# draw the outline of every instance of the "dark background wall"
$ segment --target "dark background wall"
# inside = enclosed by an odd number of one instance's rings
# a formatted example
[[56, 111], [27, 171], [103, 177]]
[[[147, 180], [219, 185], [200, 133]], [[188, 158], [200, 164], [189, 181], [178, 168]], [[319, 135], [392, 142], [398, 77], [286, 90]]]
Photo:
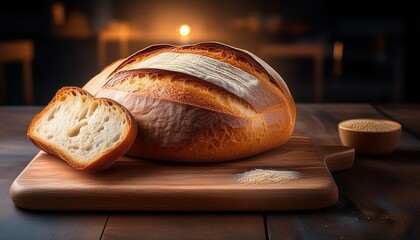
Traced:
[[[318, 44], [323, 46], [324, 94], [323, 101], [340, 102], [419, 102], [418, 85], [418, 49], [420, 22], [414, 7], [404, 2], [387, 3], [380, 1], [316, 1], [304, 0], [256, 1], [223, 1], [219, 0], [211, 1], [162, 0], [152, 1], [117, 0], [91, 1], [1, 1], [0, 6], [0, 42], [28, 39], [34, 43], [33, 74], [35, 104], [46, 104], [60, 87], [68, 85], [81, 86], [101, 69], [98, 53], [98, 38], [101, 31], [110, 27], [110, 22], [124, 23], [130, 26], [130, 30], [141, 32], [143, 37], [129, 42], [129, 54], [151, 44], [160, 43], [182, 44], [208, 40], [221, 41], [238, 47], [245, 48], [259, 55], [261, 47], [270, 44]], [[314, 89], [313, 60], [305, 58], [278, 57], [280, 58], [265, 58], [286, 80], [297, 102], [312, 102]], [[1, 104], [23, 104], [22, 77], [20, 64], [15, 62], [1, 63]], [[65, 8], [65, 24], [58, 26], [54, 23], [52, 6], [58, 3]], [[105, 62], [109, 63], [120, 57], [119, 46], [115, 41], [106, 45], [107, 55]], [[176, 26], [186, 22], [192, 26], [191, 39], [183, 40], [176, 34]], [[338, 63], [333, 59], [334, 45], [338, 42], [343, 42], [343, 57]], [[337, 72], [338, 64], [341, 70]]]

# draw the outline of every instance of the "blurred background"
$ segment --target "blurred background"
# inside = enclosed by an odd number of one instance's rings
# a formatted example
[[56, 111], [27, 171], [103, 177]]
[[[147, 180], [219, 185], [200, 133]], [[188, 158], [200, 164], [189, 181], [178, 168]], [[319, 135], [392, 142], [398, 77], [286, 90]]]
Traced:
[[275, 1], [253, 0], [218, 0], [210, 1], [162, 0], [148, 1], [144, 0], [32, 1], [9, 0], [0, 2], [0, 105], [46, 104], [60, 87], [69, 85], [82, 86], [105, 66], [119, 58], [125, 57], [149, 45], [158, 43], [187, 44], [202, 41], [218, 41], [251, 51], [272, 65], [286, 81], [297, 102], [368, 102], [372, 103], [405, 102], [419, 102], [418, 65], [420, 18], [410, 5], [398, 2], [344, 1], [279, 0]]

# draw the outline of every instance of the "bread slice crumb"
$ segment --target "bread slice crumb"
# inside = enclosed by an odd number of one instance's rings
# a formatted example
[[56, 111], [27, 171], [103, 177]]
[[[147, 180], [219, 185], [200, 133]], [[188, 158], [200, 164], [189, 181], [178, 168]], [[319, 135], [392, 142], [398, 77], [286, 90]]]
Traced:
[[39, 148], [66, 161], [73, 167], [80, 170], [91, 171], [97, 171], [105, 169], [112, 165], [118, 157], [122, 155], [129, 149], [135, 138], [137, 133], [137, 126], [129, 111], [115, 101], [109, 99], [101, 98], [96, 99], [86, 91], [80, 88], [74, 87], [65, 87], [58, 91], [47, 107], [42, 110], [33, 120], [30, 125], [27, 134], [31, 141]]

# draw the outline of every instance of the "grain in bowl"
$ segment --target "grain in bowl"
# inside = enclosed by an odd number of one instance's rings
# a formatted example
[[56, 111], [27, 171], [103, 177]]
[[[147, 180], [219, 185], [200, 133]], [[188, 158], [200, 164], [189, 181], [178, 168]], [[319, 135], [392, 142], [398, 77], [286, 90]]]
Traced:
[[355, 148], [355, 152], [362, 155], [377, 156], [385, 155], [393, 152], [398, 144], [401, 133], [401, 126], [398, 122], [382, 119], [352, 119], [343, 121], [338, 124], [338, 130], [341, 142], [345, 146], [351, 147]]

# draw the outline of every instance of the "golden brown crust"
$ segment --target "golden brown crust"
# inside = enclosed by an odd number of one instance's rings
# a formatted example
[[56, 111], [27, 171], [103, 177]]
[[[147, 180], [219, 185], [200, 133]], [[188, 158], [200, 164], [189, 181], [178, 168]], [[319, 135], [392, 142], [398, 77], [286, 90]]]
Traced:
[[278, 120], [285, 114], [285, 106], [279, 108], [264, 115], [256, 114], [247, 118], [234, 116], [197, 107], [160, 99], [153, 98], [111, 89], [104, 89], [97, 93], [99, 97], [106, 96], [116, 100], [126, 107], [136, 118], [138, 126], [138, 136], [127, 154], [133, 156], [172, 161], [197, 163], [220, 162], [254, 155], [260, 152], [272, 149], [284, 143], [289, 137], [293, 128], [289, 124], [286, 117], [283, 122]]
[[[78, 170], [90, 171], [91, 172], [103, 170], [111, 166], [118, 158], [128, 151], [137, 136], [137, 126], [131, 113], [125, 109], [122, 105], [115, 101], [110, 99], [102, 98], [95, 99], [89, 92], [77, 87], [62, 87], [50, 102], [40, 113], [35, 116], [30, 125], [26, 134], [33, 144], [42, 150], [59, 158], [65, 161]], [[86, 163], [82, 162], [71, 155], [67, 151], [40, 137], [34, 132], [34, 127], [43, 115], [49, 112], [50, 108], [60, 101], [60, 98], [65, 95], [72, 94], [72, 91], [77, 92], [90, 98], [95, 101], [100, 101], [110, 106], [115, 105], [125, 112], [126, 120], [130, 127], [126, 137], [118, 144], [97, 157]]]
[[[289, 138], [294, 128], [296, 111], [293, 98], [279, 75], [275, 74], [251, 54], [245, 51], [217, 43], [200, 43], [195, 45], [177, 47], [169, 45], [157, 45], [142, 50], [134, 54], [123, 61], [106, 77], [102, 76], [91, 81], [85, 88], [97, 97], [105, 97], [113, 99], [125, 106], [133, 115], [139, 127], [138, 135], [129, 153], [134, 156], [163, 160], [183, 162], [217, 162], [231, 160], [249, 156], [280, 146]], [[164, 52], [191, 53], [212, 58], [229, 64], [256, 77], [265, 90], [271, 92], [275, 98], [258, 98], [263, 103], [257, 108], [251, 104], [247, 100], [218, 87], [187, 74], [156, 69], [142, 69], [130, 70], [130, 66]]]
[[258, 78], [261, 84], [284, 100], [289, 101], [293, 99], [284, 83], [270, 74], [264, 66], [263, 66], [252, 56], [248, 52], [222, 44], [215, 42], [204, 42], [193, 45], [176, 46], [170, 45], [154, 45], [139, 51], [130, 56], [122, 62], [112, 72], [107, 78], [107, 80], [111, 80], [117, 73], [128, 70], [134, 64], [148, 59], [163, 52], [184, 53], [189, 53], [196, 54], [208, 57], [227, 63], [244, 71]]
[[95, 93], [99, 91], [105, 83], [105, 79], [119, 66], [120, 66], [124, 59], [121, 59], [114, 62], [108, 66], [104, 68], [101, 72], [89, 81], [83, 88], [88, 91], [91, 95], [95, 95]]
[[[255, 112], [255, 108], [246, 101], [218, 86], [207, 82], [199, 78], [186, 74], [158, 69], [138, 69], [121, 72], [117, 74], [102, 87], [104, 89], [111, 89], [135, 93], [138, 95], [170, 101], [194, 106], [237, 116], [242, 116], [245, 112]], [[227, 107], [227, 102], [236, 103]], [[240, 107], [240, 110], [234, 107]]]
[[176, 46], [170, 45], [154, 45], [139, 51], [130, 56], [119, 65], [108, 77], [108, 78], [128, 66], [134, 64], [132, 63], [143, 61], [162, 52], [191, 53], [202, 55], [226, 62], [252, 75], [257, 76], [260, 80], [267, 81], [278, 87], [280, 84], [251, 56], [244, 51], [222, 44], [215, 42], [203, 42], [193, 45]]

